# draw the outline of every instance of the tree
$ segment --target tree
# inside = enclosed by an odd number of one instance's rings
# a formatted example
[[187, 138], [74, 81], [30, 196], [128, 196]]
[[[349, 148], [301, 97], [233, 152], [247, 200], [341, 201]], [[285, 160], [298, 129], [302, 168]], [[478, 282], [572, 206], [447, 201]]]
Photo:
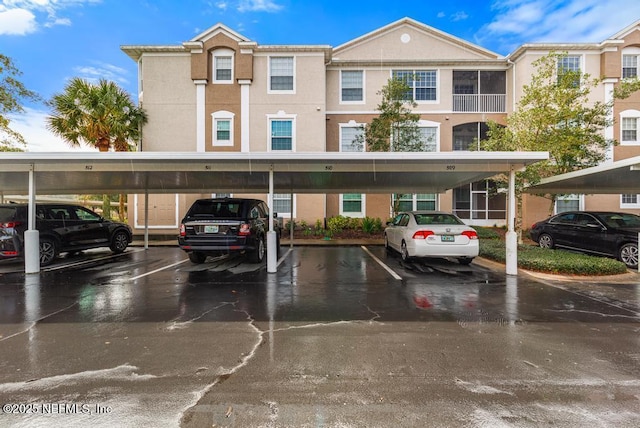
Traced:
[[[480, 143], [481, 150], [513, 151], [549, 151], [549, 159], [529, 166], [524, 171], [516, 173], [516, 194], [518, 210], [516, 229], [520, 230], [522, 221], [522, 194], [525, 187], [537, 183], [543, 178], [574, 171], [597, 165], [605, 159], [607, 148], [616, 141], [606, 139], [602, 130], [611, 125], [609, 114], [613, 104], [590, 100], [590, 92], [601, 83], [600, 79], [592, 78], [589, 74], [557, 67], [566, 54], [553, 52], [533, 62], [537, 71], [533, 76], [530, 84], [523, 87], [523, 95], [512, 114], [507, 117], [505, 127], [494, 122], [489, 122], [488, 138]], [[550, 212], [552, 212], [557, 195], [546, 195], [551, 201]], [[504, 176], [496, 177], [496, 181], [506, 181]]]
[[[80, 78], [73, 78], [66, 86], [63, 92], [54, 95], [49, 103], [53, 110], [52, 114], [48, 118], [48, 129], [75, 148], [83, 143], [95, 147], [103, 153], [112, 148], [116, 151], [129, 151], [140, 138], [142, 126], [147, 122], [147, 116], [144, 110], [135, 105], [128, 93], [113, 82], [101, 79], [96, 85]], [[120, 204], [119, 212], [120, 220], [124, 221], [124, 195], [120, 195]], [[105, 216], [109, 215], [109, 205], [105, 197]]]
[[[370, 123], [364, 125], [363, 132], [355, 138], [354, 143], [360, 150], [366, 146], [366, 151], [387, 152], [413, 152], [426, 151], [431, 142], [424, 138], [418, 125], [420, 115], [413, 113], [412, 109], [418, 105], [413, 99], [410, 81], [415, 78], [411, 75], [403, 78], [395, 77], [389, 79], [377, 94], [383, 97], [377, 107], [379, 115], [373, 118]], [[395, 194], [393, 208], [394, 215], [398, 210], [398, 206], [403, 194]]]
[[59, 136], [73, 147], [79, 146], [83, 143], [96, 148], [104, 152], [112, 148], [116, 151], [128, 151], [132, 149], [132, 144], [140, 139], [141, 133], [141, 128], [147, 121], [146, 113], [135, 105], [128, 93], [112, 82], [102, 79], [96, 85], [80, 78], [73, 78], [66, 86], [63, 92], [54, 95], [49, 103], [53, 110], [52, 114], [48, 118], [48, 128], [55, 134]]
[[417, 106], [411, 95], [411, 87], [408, 80], [413, 78], [409, 76], [404, 78], [390, 78], [387, 83], [377, 94], [383, 96], [377, 108], [380, 114], [369, 123], [364, 126], [364, 133], [357, 138], [355, 142], [361, 148], [365, 143], [367, 151], [388, 152], [409, 152], [424, 151], [426, 142], [423, 140], [418, 123], [420, 116], [411, 110]]
[[11, 122], [7, 115], [24, 112], [24, 108], [21, 104], [21, 100], [29, 100], [38, 101], [39, 99], [36, 93], [29, 90], [17, 79], [22, 73], [16, 68], [10, 58], [0, 54], [0, 151], [22, 151], [22, 147], [26, 145], [24, 138], [21, 134], [14, 130], [10, 126]]

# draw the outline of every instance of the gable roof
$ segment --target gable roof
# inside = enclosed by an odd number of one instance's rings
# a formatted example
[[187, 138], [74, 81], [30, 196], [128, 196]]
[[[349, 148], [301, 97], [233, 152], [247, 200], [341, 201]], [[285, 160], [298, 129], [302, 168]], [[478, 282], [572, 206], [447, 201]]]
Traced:
[[417, 21], [408, 17], [406, 17], [363, 35], [334, 48], [333, 54], [336, 56], [364, 45], [404, 27], [410, 29], [416, 30], [420, 33], [435, 39], [439, 41], [464, 50], [481, 58], [488, 59], [503, 59], [501, 55], [452, 35]]
[[250, 40], [244, 36], [221, 23], [218, 23], [194, 37], [188, 42], [204, 42], [213, 37], [221, 33], [222, 33], [234, 40], [238, 42], [249, 42]]
[[623, 39], [627, 36], [634, 31], [640, 31], [640, 20], [634, 22], [634, 23], [623, 29], [609, 38], [608, 40]]

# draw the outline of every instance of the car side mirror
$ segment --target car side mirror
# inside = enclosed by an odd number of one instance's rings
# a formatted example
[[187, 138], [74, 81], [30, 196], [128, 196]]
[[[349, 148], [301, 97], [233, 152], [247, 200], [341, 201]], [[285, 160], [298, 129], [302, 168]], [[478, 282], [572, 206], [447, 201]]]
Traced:
[[278, 215], [278, 213], [274, 212], [273, 214], [273, 218], [276, 219], [277, 219]]
[[594, 223], [587, 223], [586, 226], [590, 228], [604, 230], [604, 229], [600, 224]]

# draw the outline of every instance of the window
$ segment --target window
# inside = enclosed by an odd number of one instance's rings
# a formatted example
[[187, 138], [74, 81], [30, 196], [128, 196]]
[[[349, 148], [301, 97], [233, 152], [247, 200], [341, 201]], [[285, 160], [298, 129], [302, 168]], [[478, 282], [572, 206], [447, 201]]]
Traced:
[[556, 202], [555, 210], [556, 214], [569, 211], [578, 211], [582, 210], [582, 196], [578, 194], [572, 194], [568, 195], [558, 195]]
[[226, 56], [214, 56], [215, 70], [215, 75], [214, 82], [232, 82], [232, 57]]
[[364, 101], [364, 80], [363, 71], [360, 70], [356, 71], [341, 71], [341, 102], [360, 102]]
[[621, 117], [621, 132], [622, 134], [621, 143], [640, 143], [640, 139], [638, 137], [638, 123], [640, 120], [640, 118], [634, 117]]
[[229, 84], [233, 83], [233, 74], [234, 52], [229, 49], [217, 49], [212, 52], [213, 70], [212, 82], [219, 84]]
[[574, 81], [574, 86], [579, 86], [580, 82], [581, 62], [581, 57], [577, 55], [566, 55], [558, 58], [557, 70], [558, 80], [559, 83], [566, 74], [570, 74]]
[[291, 217], [291, 209], [292, 207], [291, 194], [280, 194], [274, 193], [273, 198], [273, 211], [280, 217]]
[[406, 95], [406, 100], [423, 101], [437, 101], [437, 74], [436, 70], [392, 70], [392, 76], [394, 79], [398, 79], [406, 81], [410, 88]]
[[230, 120], [226, 119], [219, 119], [215, 121], [216, 125], [216, 132], [215, 141], [219, 143], [227, 143], [231, 141], [231, 137]]
[[233, 131], [234, 113], [227, 111], [218, 111], [213, 113], [212, 112], [213, 128], [213, 135], [212, 142], [213, 146], [234, 146], [233, 135]]
[[[399, 199], [397, 207], [399, 211], [434, 210], [438, 209], [437, 208], [437, 194], [403, 194], [399, 195]], [[393, 195], [394, 202], [397, 195]]]
[[636, 194], [622, 194], [621, 197], [620, 208], [640, 208], [640, 195]]
[[459, 125], [453, 126], [453, 150], [458, 151], [479, 150], [480, 148], [479, 142], [487, 138], [488, 126], [485, 122], [472, 122]]
[[269, 90], [275, 92], [294, 92], [294, 57], [269, 57], [269, 71], [270, 77]]
[[289, 151], [293, 150], [293, 121], [290, 119], [272, 119], [270, 125], [271, 132], [270, 137], [270, 150], [276, 151], [281, 150]]
[[491, 180], [484, 180], [471, 183], [471, 184], [455, 188], [453, 194], [453, 212], [459, 217], [467, 220], [477, 225], [492, 225], [497, 223], [496, 220], [504, 221], [506, 218], [506, 194], [499, 191], [495, 182]]
[[364, 217], [364, 195], [360, 194], [340, 194], [340, 214], [345, 216], [354, 217]]
[[364, 135], [364, 128], [360, 125], [356, 125], [353, 121], [346, 125], [340, 125], [340, 152], [360, 152], [365, 151], [363, 135]]
[[423, 150], [426, 152], [434, 152], [438, 151], [437, 131], [437, 127], [427, 126], [420, 126], [419, 129], [423, 146]]
[[622, 58], [623, 59], [622, 64], [622, 78], [633, 78], [638, 77], [638, 59], [640, 55], [623, 55]]

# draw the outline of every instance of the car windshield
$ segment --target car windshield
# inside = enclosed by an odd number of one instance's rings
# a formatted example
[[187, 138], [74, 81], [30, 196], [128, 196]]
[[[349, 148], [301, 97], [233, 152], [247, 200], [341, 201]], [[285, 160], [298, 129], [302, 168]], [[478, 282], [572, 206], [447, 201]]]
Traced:
[[3, 222], [9, 221], [15, 219], [16, 209], [13, 207], [0, 207], [0, 221]]
[[425, 214], [416, 213], [414, 215], [417, 225], [440, 224], [465, 224], [455, 216], [448, 214], [433, 214], [429, 213]]
[[603, 214], [599, 215], [605, 224], [610, 227], [640, 227], [640, 216], [632, 214], [613, 213], [611, 214]]
[[238, 218], [241, 214], [241, 204], [236, 202], [228, 201], [209, 201], [203, 200], [201, 201], [196, 201], [192, 207], [189, 214], [192, 216], [211, 216], [219, 218]]

